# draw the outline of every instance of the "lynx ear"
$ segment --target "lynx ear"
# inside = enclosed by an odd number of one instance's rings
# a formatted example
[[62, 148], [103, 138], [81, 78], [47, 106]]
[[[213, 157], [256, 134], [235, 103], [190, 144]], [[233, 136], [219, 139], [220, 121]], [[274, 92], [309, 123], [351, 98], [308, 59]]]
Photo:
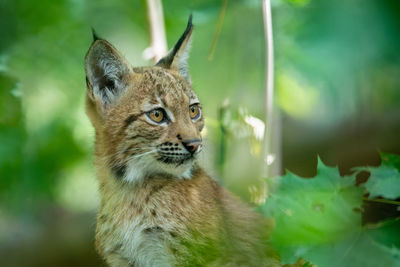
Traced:
[[191, 43], [191, 38], [193, 30], [192, 18], [192, 14], [190, 14], [188, 22], [187, 27], [183, 34], [170, 52], [166, 56], [159, 60], [159, 62], [155, 65], [170, 69], [175, 70], [179, 72], [181, 76], [185, 78], [190, 83], [190, 76], [188, 70], [188, 65], [187, 61], [189, 56], [189, 52]]
[[108, 42], [99, 38], [93, 31], [94, 40], [85, 58], [85, 64], [86, 78], [89, 96], [94, 102], [100, 102], [104, 108], [113, 101], [116, 97], [120, 95], [127, 85], [126, 79], [132, 71], [132, 69], [126, 59]]

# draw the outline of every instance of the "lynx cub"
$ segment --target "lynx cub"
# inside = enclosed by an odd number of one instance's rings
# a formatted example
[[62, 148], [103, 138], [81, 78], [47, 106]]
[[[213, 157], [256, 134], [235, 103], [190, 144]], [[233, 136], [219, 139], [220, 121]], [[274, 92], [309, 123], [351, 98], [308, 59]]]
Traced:
[[204, 125], [203, 111], [199, 100], [192, 88], [187, 66], [187, 60], [193, 28], [190, 17], [186, 30], [169, 54], [152, 67], [132, 67], [110, 43], [94, 35], [94, 40], [85, 58], [87, 89], [86, 106], [88, 115], [96, 131], [95, 151], [97, 174], [100, 186], [101, 202], [97, 217], [96, 248], [110, 266], [279, 266], [274, 254], [266, 244], [266, 232], [270, 227], [264, 218], [253, 212], [206, 174], [195, 162], [202, 149], [201, 131]]

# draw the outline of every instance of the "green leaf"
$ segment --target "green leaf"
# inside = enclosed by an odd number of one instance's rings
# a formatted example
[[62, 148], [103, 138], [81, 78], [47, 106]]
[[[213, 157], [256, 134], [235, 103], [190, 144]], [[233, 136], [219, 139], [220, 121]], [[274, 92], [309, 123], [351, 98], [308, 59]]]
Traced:
[[325, 166], [320, 159], [318, 161], [317, 174], [315, 178], [308, 179], [299, 177], [294, 174], [289, 172], [281, 178], [268, 180], [270, 184], [278, 182], [279, 184], [275, 191], [271, 195], [263, 209], [266, 215], [272, 217], [276, 220], [276, 227], [273, 233], [271, 240], [280, 253], [282, 258], [283, 263], [292, 263], [301, 257], [308, 260], [305, 256], [310, 254], [315, 248], [332, 244], [361, 229], [361, 214], [355, 211], [359, 210], [362, 204], [362, 189], [354, 186], [355, 182], [355, 175], [342, 178], [339, 173], [338, 169]]
[[386, 166], [390, 166], [394, 167], [398, 170], [400, 171], [400, 156], [395, 154], [385, 153], [381, 152], [380, 155], [382, 161], [382, 165]]
[[353, 169], [358, 173], [362, 171], [366, 171], [370, 173], [370, 176], [368, 180], [364, 185], [364, 186], [369, 193], [369, 198], [382, 197], [388, 199], [396, 199], [400, 197], [400, 174], [399, 170], [400, 162], [400, 158], [398, 155], [388, 154], [381, 154], [382, 160], [382, 165], [378, 167], [358, 167]]
[[[326, 167], [319, 158], [317, 169], [317, 175], [313, 178], [301, 178], [292, 173], [288, 172], [285, 176], [267, 180], [271, 193], [266, 203], [262, 208], [266, 216], [273, 217], [276, 222], [276, 226], [272, 234], [271, 241], [280, 255], [283, 263], [294, 263], [300, 258], [305, 259], [315, 265], [325, 267], [343, 266], [360, 267], [368, 267], [383, 266], [400, 267], [400, 220], [392, 220], [362, 227], [360, 208], [362, 204], [363, 188], [355, 186], [356, 173], [350, 176], [341, 177], [337, 168]], [[399, 172], [392, 165], [397, 162], [395, 156], [383, 160], [382, 166], [375, 168], [365, 167], [355, 168], [359, 171], [367, 170], [371, 172], [371, 177], [379, 177], [384, 180], [392, 176], [394, 172]]]
[[367, 226], [369, 234], [373, 239], [389, 248], [396, 247], [397, 250], [400, 250], [400, 219], [391, 219], [386, 221], [378, 223], [379, 224], [369, 225]]
[[349, 266], [354, 267], [361, 267], [392, 266], [390, 267], [400, 266], [399, 248], [393, 247], [388, 247], [376, 242], [367, 230], [363, 229], [355, 232], [346, 237], [338, 242], [316, 246], [304, 253], [303, 257], [318, 266], [323, 267]]

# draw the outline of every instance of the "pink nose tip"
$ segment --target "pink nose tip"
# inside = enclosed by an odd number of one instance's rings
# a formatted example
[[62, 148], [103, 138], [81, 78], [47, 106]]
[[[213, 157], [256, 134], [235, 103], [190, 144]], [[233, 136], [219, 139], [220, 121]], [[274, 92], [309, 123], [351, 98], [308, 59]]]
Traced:
[[198, 150], [201, 145], [201, 140], [190, 140], [188, 141], [182, 141], [183, 146], [192, 154], [193, 154], [198, 151]]

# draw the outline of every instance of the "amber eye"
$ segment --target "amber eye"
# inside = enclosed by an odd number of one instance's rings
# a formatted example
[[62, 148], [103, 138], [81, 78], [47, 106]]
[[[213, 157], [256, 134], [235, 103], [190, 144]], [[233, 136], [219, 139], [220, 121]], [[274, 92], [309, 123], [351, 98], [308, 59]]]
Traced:
[[163, 121], [164, 119], [164, 113], [162, 109], [155, 109], [151, 111], [148, 114], [149, 118], [155, 122], [159, 123]]
[[197, 104], [193, 104], [195, 105], [191, 105], [189, 108], [189, 111], [191, 119], [196, 119], [198, 118], [200, 114], [200, 110], [198, 105]]

